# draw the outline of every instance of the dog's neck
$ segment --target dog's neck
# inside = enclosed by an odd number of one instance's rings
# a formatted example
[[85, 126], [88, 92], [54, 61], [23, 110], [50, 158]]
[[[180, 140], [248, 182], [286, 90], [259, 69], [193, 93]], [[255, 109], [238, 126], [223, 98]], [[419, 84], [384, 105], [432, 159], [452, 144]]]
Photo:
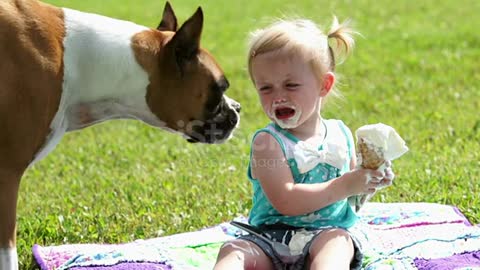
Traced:
[[79, 129], [111, 119], [137, 119], [149, 124], [159, 127], [165, 126], [163, 122], [150, 112], [146, 103], [145, 97], [149, 80], [148, 75], [136, 60], [131, 44], [132, 37], [136, 34], [149, 29], [130, 22], [118, 20], [94, 14], [86, 13], [64, 8], [65, 21], [64, 56], [64, 77], [62, 94], [58, 110], [50, 126], [51, 131], [45, 144], [34, 160], [39, 160], [53, 149], [65, 132]]
[[[67, 130], [74, 130], [98, 122], [115, 118], [137, 118], [147, 122], [155, 120], [152, 115], [144, 115], [147, 110], [145, 100], [146, 90], [149, 82], [148, 75], [138, 63], [135, 58], [131, 45], [132, 38], [135, 34], [149, 29], [130, 22], [118, 20], [94, 14], [85, 13], [64, 8], [66, 34], [64, 42], [65, 51], [64, 58], [65, 71], [61, 107], [68, 115], [64, 120], [68, 121], [66, 126]], [[91, 107], [90, 124], [75, 116], [76, 112], [85, 113], [88, 105]]]
[[136, 60], [131, 45], [131, 39], [135, 34], [149, 29], [130, 22], [118, 20], [94, 14], [85, 13], [64, 8], [66, 30], [64, 42], [65, 53], [64, 58], [65, 71], [64, 78], [64, 95], [75, 102], [92, 102], [112, 98], [127, 97], [133, 95], [139, 96], [146, 92], [146, 87], [148, 83], [148, 76]]

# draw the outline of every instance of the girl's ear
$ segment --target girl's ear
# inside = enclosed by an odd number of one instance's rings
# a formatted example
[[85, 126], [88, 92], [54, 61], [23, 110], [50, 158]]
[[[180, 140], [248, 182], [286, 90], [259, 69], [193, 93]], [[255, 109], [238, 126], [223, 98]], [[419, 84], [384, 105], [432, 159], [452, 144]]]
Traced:
[[324, 75], [322, 83], [323, 83], [323, 85], [320, 94], [322, 97], [327, 95], [333, 87], [333, 86], [335, 82], [335, 77], [334, 73], [330, 72], [328, 72]]

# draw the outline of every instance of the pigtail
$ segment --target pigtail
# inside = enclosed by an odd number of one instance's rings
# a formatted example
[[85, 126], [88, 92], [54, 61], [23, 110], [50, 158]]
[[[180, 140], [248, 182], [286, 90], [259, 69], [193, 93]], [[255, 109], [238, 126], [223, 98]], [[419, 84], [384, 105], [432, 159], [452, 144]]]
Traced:
[[340, 25], [336, 16], [334, 15], [332, 25], [327, 35], [328, 39], [334, 39], [334, 45], [333, 47], [329, 45], [330, 68], [333, 72], [336, 64], [335, 61], [337, 57], [341, 56], [340, 60], [341, 59], [340, 63], [344, 61], [349, 54], [353, 50], [355, 43], [353, 37], [354, 34], [359, 34], [350, 27], [351, 21], [349, 20], [345, 21]]

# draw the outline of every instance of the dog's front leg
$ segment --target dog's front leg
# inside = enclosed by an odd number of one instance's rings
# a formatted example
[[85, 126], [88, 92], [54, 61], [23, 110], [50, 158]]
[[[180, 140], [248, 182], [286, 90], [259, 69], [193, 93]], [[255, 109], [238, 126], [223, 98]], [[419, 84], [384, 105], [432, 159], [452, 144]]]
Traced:
[[0, 270], [18, 270], [18, 261], [16, 249], [16, 216], [17, 198], [21, 175], [24, 173], [16, 173], [8, 170], [0, 168]]

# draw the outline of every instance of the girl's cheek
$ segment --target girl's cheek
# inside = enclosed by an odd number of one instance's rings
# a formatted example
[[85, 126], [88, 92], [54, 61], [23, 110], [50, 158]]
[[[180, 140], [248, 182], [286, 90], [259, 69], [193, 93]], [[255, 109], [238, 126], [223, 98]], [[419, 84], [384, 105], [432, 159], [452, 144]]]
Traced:
[[270, 102], [268, 98], [264, 96], [260, 96], [260, 100], [263, 107], [268, 107], [270, 106]]
[[264, 103], [262, 103], [262, 107], [265, 112], [268, 113], [270, 110], [270, 106]]

